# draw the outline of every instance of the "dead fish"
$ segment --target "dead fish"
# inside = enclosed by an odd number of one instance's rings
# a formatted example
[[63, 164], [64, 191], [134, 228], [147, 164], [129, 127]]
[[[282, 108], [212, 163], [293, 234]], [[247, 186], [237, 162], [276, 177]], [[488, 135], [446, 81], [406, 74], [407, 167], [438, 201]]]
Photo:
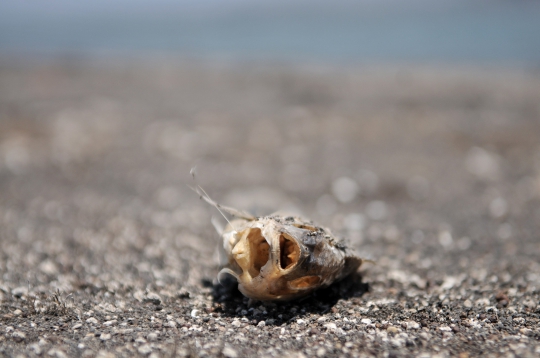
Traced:
[[196, 192], [207, 202], [218, 209], [224, 216], [223, 211], [238, 218], [230, 222], [222, 232], [223, 246], [228, 258], [228, 267], [221, 270], [219, 275], [226, 273], [232, 275], [238, 282], [238, 289], [248, 298], [264, 301], [285, 301], [305, 297], [317, 289], [326, 287], [358, 270], [365, 260], [359, 257], [341, 241], [336, 239], [329, 229], [317, 225], [307, 220], [293, 216], [273, 215], [261, 217], [256, 217], [246, 212], [220, 205], [212, 200], [201, 187], [197, 186]]

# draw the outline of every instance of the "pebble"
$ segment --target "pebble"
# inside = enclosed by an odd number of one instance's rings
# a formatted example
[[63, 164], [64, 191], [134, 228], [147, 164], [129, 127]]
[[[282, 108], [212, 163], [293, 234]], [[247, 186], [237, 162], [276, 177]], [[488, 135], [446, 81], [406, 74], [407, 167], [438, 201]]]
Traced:
[[239, 320], [235, 319], [231, 324], [232, 326], [237, 328], [242, 326], [242, 324]]
[[151, 303], [155, 305], [160, 305], [162, 301], [160, 296], [156, 293], [152, 292], [148, 292], [143, 299], [143, 302], [146, 303]]
[[195, 318], [199, 316], [199, 312], [201, 312], [197, 309], [193, 309], [190, 314], [191, 316], [191, 317]]
[[12, 313], [16, 315], [21, 315], [22, 313], [23, 312], [19, 309], [17, 309]]
[[61, 350], [57, 348], [52, 348], [46, 353], [50, 356], [58, 358], [67, 358], [67, 355]]
[[361, 319], [361, 323], [363, 324], [370, 325], [372, 323], [371, 319], [363, 318], [365, 319]]
[[262, 328], [266, 326], [266, 325], [265, 321], [260, 321], [257, 325], [257, 327]]
[[34, 344], [29, 345], [29, 349], [33, 351], [37, 356], [41, 355], [42, 351], [42, 350], [39, 344], [38, 343], [34, 343]]
[[24, 332], [17, 330], [16, 330], [12, 333], [12, 337], [16, 342], [20, 342], [22, 341], [26, 338], [26, 334]]
[[468, 308], [472, 308], [473, 306], [472, 302], [468, 299], [464, 301], [464, 304], [463, 302], [464, 307]]
[[332, 182], [332, 193], [336, 198], [336, 199], [342, 203], [348, 203], [353, 201], [357, 195], [359, 191], [359, 187], [355, 180], [348, 177], [340, 177]]
[[111, 334], [107, 333], [103, 333], [100, 335], [100, 339], [103, 341], [106, 341], [111, 339]]
[[390, 326], [387, 328], [387, 332], [390, 333], [397, 333], [399, 331], [398, 328], [397, 328], [394, 326]]
[[414, 321], [408, 321], [407, 324], [407, 329], [409, 330], [414, 329], [418, 329], [420, 328], [420, 324]]
[[337, 330], [337, 325], [334, 323], [328, 323], [324, 325], [328, 330], [333, 330], [333, 331]]
[[82, 327], [82, 324], [80, 323], [75, 324], [73, 327], [72, 325], [72, 330], [76, 330]]
[[18, 287], [12, 290], [11, 292], [14, 297], [19, 298], [28, 293], [28, 288], [23, 286], [20, 287]]
[[91, 317], [87, 319], [86, 322], [92, 324], [98, 324], [98, 320], [95, 317]]
[[149, 333], [147, 336], [148, 341], [156, 341], [158, 338], [158, 334], [155, 332], [151, 332], [153, 333]]
[[222, 353], [225, 357], [230, 358], [237, 358], [238, 356], [238, 354], [236, 350], [229, 346], [225, 346], [223, 349]]
[[142, 355], [147, 355], [151, 353], [152, 351], [152, 350], [151, 346], [147, 344], [143, 344], [138, 348], [138, 352]]

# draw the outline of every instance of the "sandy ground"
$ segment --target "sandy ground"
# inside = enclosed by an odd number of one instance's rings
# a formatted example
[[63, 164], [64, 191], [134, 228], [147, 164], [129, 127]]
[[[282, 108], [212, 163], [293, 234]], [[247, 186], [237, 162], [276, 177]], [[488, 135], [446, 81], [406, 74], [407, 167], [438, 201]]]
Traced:
[[[4, 61], [0, 68], [0, 356], [112, 356], [332, 357], [337, 356], [540, 356], [540, 72], [531, 70], [498, 68], [392, 67], [342, 68], [189, 63], [162, 60], [151, 63], [95, 63], [68, 60], [38, 65]], [[185, 184], [191, 185], [190, 169], [196, 165], [200, 184], [218, 201], [263, 215], [278, 210], [297, 212], [335, 230], [363, 255], [377, 263], [364, 266], [359, 274], [299, 302], [277, 303], [249, 302], [232, 286], [217, 283], [219, 238], [209, 220], [219, 213], [204, 203]]]

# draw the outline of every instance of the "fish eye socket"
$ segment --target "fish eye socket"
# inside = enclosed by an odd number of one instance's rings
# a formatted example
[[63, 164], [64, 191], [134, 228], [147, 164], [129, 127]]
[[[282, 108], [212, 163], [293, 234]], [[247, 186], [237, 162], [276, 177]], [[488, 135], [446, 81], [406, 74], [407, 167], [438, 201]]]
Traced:
[[260, 229], [256, 228], [250, 230], [247, 238], [249, 243], [252, 263], [249, 268], [249, 273], [253, 278], [259, 275], [262, 267], [268, 262], [269, 258], [270, 247], [266, 240], [262, 234]]
[[293, 239], [289, 237], [288, 238], [286, 234], [282, 234], [279, 239], [280, 251], [280, 265], [283, 270], [289, 269], [297, 263], [299, 259], [300, 255], [300, 249], [297, 243]]

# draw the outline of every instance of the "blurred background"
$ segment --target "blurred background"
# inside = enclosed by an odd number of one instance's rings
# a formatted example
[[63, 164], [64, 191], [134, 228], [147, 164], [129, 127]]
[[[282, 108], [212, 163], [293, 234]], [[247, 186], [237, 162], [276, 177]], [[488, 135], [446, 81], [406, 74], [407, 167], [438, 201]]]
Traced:
[[55, 0], [47, 2], [25, 1], [5, 1], [0, 6], [0, 52], [13, 54], [35, 56], [146, 56], [170, 54], [202, 59], [317, 62], [350, 63], [440, 62], [447, 63], [523, 63], [537, 66], [540, 61], [540, 4], [536, 1], [477, 0], [473, 1], [415, 0], [411, 1], [391, 0], [382, 2], [373, 0], [304, 1], [190, 0], [129, 1], [125, 0], [76, 2], [65, 0]]
[[[304, 214], [346, 237], [363, 256], [376, 259], [378, 265], [369, 269], [370, 299], [409, 300], [400, 307], [418, 307], [419, 297], [431, 304], [445, 296], [461, 308], [471, 286], [494, 306], [498, 302], [488, 293], [520, 285], [513, 293], [538, 301], [527, 285], [540, 286], [538, 231], [540, 223], [540, 1], [351, 0], [323, 1], [173, 0], [0, 1], [0, 301], [29, 290], [72, 292], [74, 304], [87, 310], [107, 300], [122, 308], [142, 301], [144, 292], [153, 291], [188, 315], [193, 307], [211, 307], [211, 282], [219, 271], [215, 254], [219, 239], [209, 220], [217, 212], [203, 203], [186, 185], [193, 185], [189, 170], [196, 165], [199, 183], [219, 202], [264, 215], [280, 209]], [[176, 294], [183, 287], [200, 296], [196, 304]]]

